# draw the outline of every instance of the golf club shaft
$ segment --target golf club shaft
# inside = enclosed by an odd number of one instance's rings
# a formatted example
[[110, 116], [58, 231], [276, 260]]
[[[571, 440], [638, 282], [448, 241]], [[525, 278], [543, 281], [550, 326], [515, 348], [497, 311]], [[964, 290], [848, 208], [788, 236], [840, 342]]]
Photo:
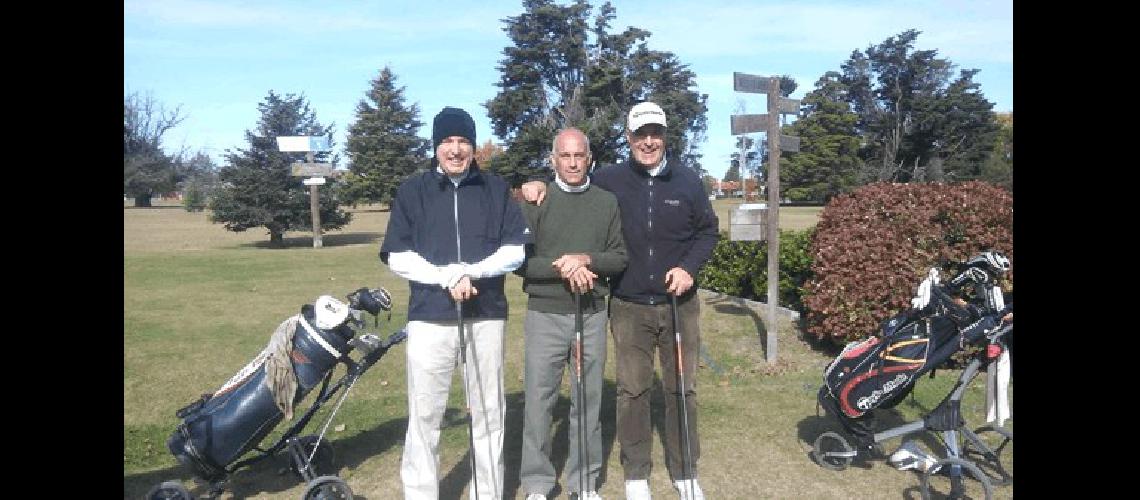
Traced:
[[675, 336], [677, 373], [679, 381], [679, 390], [681, 398], [681, 411], [683, 435], [683, 443], [685, 456], [684, 467], [689, 492], [688, 499], [695, 499], [695, 494], [692, 490], [695, 478], [693, 476], [690, 437], [687, 411], [686, 388], [685, 384], [682, 342], [678, 319], [677, 300], [675, 295], [670, 294], [673, 327]]
[[459, 336], [461, 367], [463, 375], [465, 399], [469, 439], [470, 459], [471, 472], [472, 476], [471, 486], [474, 498], [478, 499], [477, 479], [475, 453], [475, 448], [473, 436], [473, 417], [471, 408], [469, 387], [467, 373], [466, 350], [466, 344], [464, 328], [464, 320], [462, 308], [462, 302], [457, 300], [456, 303], [456, 310]]
[[578, 413], [577, 417], [578, 425], [579, 479], [580, 483], [579, 498], [587, 491], [586, 478], [588, 473], [589, 461], [585, 422], [585, 390], [583, 384], [582, 370], [583, 352], [583, 314], [581, 302], [581, 296], [580, 292], [574, 292], [575, 306], [575, 332], [576, 340], [575, 357], [576, 375], [578, 394]]

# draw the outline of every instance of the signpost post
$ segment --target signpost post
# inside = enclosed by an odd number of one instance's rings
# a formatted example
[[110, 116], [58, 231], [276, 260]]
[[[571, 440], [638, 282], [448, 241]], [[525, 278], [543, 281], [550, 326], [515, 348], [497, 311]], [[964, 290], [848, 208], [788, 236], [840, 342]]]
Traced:
[[318, 186], [326, 184], [325, 176], [332, 175], [333, 167], [329, 163], [314, 163], [314, 152], [323, 152], [331, 150], [326, 137], [314, 136], [279, 136], [276, 138], [280, 152], [306, 152], [306, 163], [292, 163], [290, 173], [294, 176], [303, 176], [309, 178], [302, 180], [303, 184], [309, 186], [313, 233], [313, 248], [319, 248], [323, 247], [320, 219], [320, 211]]
[[[736, 135], [758, 132], [767, 132], [769, 152], [767, 220], [768, 262], [767, 276], [768, 320], [767, 326], [766, 359], [767, 363], [775, 363], [777, 356], [777, 322], [779, 261], [778, 257], [779, 247], [778, 219], [779, 213], [779, 161], [781, 151], [799, 152], [799, 137], [781, 136], [779, 116], [783, 114], [798, 114], [800, 101], [780, 96], [780, 79], [776, 77], [766, 77], [734, 72], [734, 90], [738, 92], [767, 94], [767, 114], [741, 115], [731, 115], [731, 134]], [[748, 232], [741, 232], [743, 237], [731, 239], [760, 240], [764, 238], [752, 237]]]

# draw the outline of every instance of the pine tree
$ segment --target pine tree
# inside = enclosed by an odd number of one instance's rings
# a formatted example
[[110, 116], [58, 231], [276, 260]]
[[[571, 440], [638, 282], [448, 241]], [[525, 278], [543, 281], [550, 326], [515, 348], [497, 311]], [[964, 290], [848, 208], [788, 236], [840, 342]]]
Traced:
[[997, 113], [995, 118], [999, 127], [990, 156], [983, 165], [980, 179], [1012, 190], [1013, 164], [1013, 113], [1008, 113]]
[[856, 128], [858, 118], [844, 99], [847, 90], [839, 80], [841, 74], [833, 71], [827, 73], [817, 81], [815, 90], [807, 94], [802, 101], [804, 116], [785, 128], [785, 134], [800, 137], [801, 145], [799, 152], [782, 157], [780, 167], [780, 182], [782, 194], [793, 201], [826, 201], [839, 193], [848, 191], [858, 185], [858, 174], [862, 167], [862, 160], [858, 157], [860, 140]]
[[180, 106], [172, 110], [165, 109], [151, 94], [141, 95], [133, 93], [124, 97], [124, 195], [134, 197], [134, 207], [149, 207], [153, 196], [174, 190], [178, 180], [174, 158], [163, 150], [162, 139], [165, 133], [182, 122], [185, 118], [180, 112]]
[[356, 108], [356, 121], [349, 126], [346, 148], [348, 159], [348, 172], [338, 185], [343, 202], [355, 206], [359, 203], [390, 203], [400, 183], [419, 168], [424, 168], [427, 163], [426, 156], [430, 143], [416, 135], [424, 123], [418, 119], [419, 109], [418, 104], [404, 105], [404, 87], [396, 87], [396, 76], [386, 66], [371, 83], [371, 87]]
[[[321, 126], [303, 95], [286, 94], [281, 96], [271, 91], [257, 109], [262, 113], [255, 130], [246, 130], [245, 135], [250, 148], [227, 152], [226, 158], [229, 163], [220, 170], [219, 177], [222, 187], [216, 191], [210, 204], [212, 222], [223, 223], [227, 230], [238, 232], [257, 227], [264, 227], [269, 233], [271, 245], [282, 245], [284, 232], [291, 230], [312, 230], [309, 187], [302, 184], [302, 177], [291, 175], [291, 163], [305, 160], [306, 153], [280, 152], [276, 141], [277, 136], [326, 136], [332, 146], [333, 126]], [[339, 209], [339, 202], [334, 189], [320, 188], [320, 218], [322, 230], [339, 229], [350, 221], [352, 215]], [[315, 162], [329, 162], [330, 152], [313, 153]], [[334, 155], [330, 161], [335, 164], [337, 159]]]
[[858, 116], [857, 128], [865, 145], [860, 154], [865, 163], [861, 182], [885, 181], [900, 182], [931, 180], [967, 180], [979, 177], [981, 166], [989, 155], [996, 132], [991, 103], [982, 95], [977, 84], [972, 79], [978, 70], [962, 69], [954, 79], [955, 64], [938, 56], [936, 50], [914, 50], [914, 43], [921, 32], [911, 29], [868, 48], [863, 52], [855, 51], [841, 67], [842, 75], [839, 80], [846, 88], [846, 100]]
[[695, 75], [670, 52], [648, 50], [644, 42], [651, 34], [647, 31], [632, 27], [618, 33], [610, 33], [610, 24], [616, 17], [616, 10], [609, 1], [602, 5], [590, 24], [591, 5], [583, 0], [562, 7], [551, 0], [523, 0], [524, 13], [503, 20], [513, 45], [503, 49], [504, 56], [498, 67], [501, 74], [498, 94], [485, 104], [496, 136], [503, 140], [506, 151], [494, 159], [495, 169], [517, 185], [531, 177], [544, 174], [552, 139], [558, 129], [570, 126], [581, 128], [589, 137], [594, 160], [600, 165], [622, 161], [629, 153], [624, 138], [626, 112], [637, 102], [650, 99], [662, 106], [668, 116], [667, 143], [671, 156], [697, 171], [702, 171], [696, 146], [703, 141], [707, 95], [696, 93]]

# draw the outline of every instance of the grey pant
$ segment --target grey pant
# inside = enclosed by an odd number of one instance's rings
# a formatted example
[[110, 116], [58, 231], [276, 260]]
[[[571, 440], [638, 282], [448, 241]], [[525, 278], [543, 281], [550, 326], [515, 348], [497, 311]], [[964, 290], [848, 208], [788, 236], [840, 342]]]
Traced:
[[[571, 382], [570, 398], [571, 406], [566, 418], [568, 422], [568, 458], [564, 469], [566, 489], [570, 492], [580, 492], [577, 415], [580, 407], [576, 378], [574, 351], [575, 339], [575, 315], [537, 312], [528, 309], [524, 322], [525, 340], [525, 402], [520, 479], [524, 492], [549, 495], [556, 482], [556, 472], [550, 459], [552, 411], [558, 396], [564, 369], [568, 371]], [[605, 331], [607, 314], [604, 310], [596, 313], [583, 315], [583, 338], [582, 377], [586, 400], [585, 413], [588, 460], [586, 471], [587, 491], [595, 490], [597, 477], [601, 470], [603, 453], [599, 414], [603, 384], [603, 374], [607, 349]]]

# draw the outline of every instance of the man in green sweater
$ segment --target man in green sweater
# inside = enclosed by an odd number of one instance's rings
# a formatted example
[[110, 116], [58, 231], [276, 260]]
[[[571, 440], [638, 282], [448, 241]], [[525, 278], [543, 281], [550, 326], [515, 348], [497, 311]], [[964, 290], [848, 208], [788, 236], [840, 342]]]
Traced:
[[[601, 500], [596, 491], [596, 481], [602, 465], [602, 445], [599, 415], [606, 355], [606, 337], [608, 278], [624, 271], [627, 261], [617, 201], [613, 194], [591, 185], [588, 175], [591, 162], [588, 138], [576, 127], [560, 130], [554, 139], [551, 158], [557, 178], [548, 185], [546, 202], [541, 205], [520, 204], [535, 242], [526, 246], [526, 261], [516, 272], [524, 278], [523, 287], [529, 298], [524, 325], [525, 337], [525, 409], [520, 478], [527, 500], [545, 500], [558, 479], [550, 459], [552, 410], [558, 395], [564, 369], [568, 367], [571, 375], [571, 406], [568, 416], [569, 455], [564, 470], [567, 490], [581, 500]], [[585, 406], [579, 400], [575, 371], [576, 311], [574, 293], [579, 293], [583, 319], [581, 369]], [[585, 432], [588, 457], [579, 457], [579, 432]], [[585, 429], [579, 429], [577, 415], [584, 408]], [[584, 468], [585, 488], [579, 479], [579, 469]]]

